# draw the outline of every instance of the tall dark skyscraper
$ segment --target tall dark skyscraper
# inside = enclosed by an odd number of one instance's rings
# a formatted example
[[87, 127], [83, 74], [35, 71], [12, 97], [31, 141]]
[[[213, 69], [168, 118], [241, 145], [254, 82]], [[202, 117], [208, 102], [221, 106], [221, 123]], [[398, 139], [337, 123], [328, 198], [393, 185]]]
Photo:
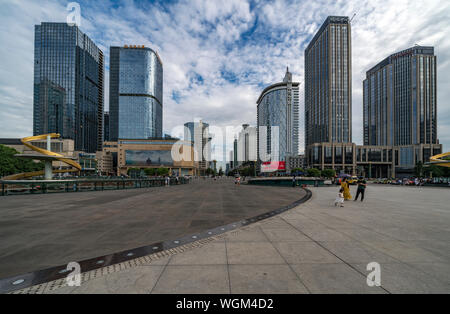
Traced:
[[331, 143], [348, 143], [352, 141], [352, 100], [351, 96], [352, 90], [351, 84], [352, 80], [351, 71], [351, 26], [348, 17], [329, 16], [311, 41], [305, 51], [305, 144], [307, 148], [310, 144], [326, 142]]
[[103, 126], [104, 138], [103, 136], [104, 141], [108, 141], [110, 140], [109, 133], [110, 135], [109, 128], [109, 112], [104, 112], [103, 120], [104, 128]]
[[140, 46], [125, 46], [123, 47], [110, 47], [110, 107], [109, 111], [110, 117], [110, 140], [114, 141], [120, 138], [125, 139], [137, 139], [158, 138], [162, 138], [163, 102], [163, 66], [160, 58], [154, 50]]
[[368, 71], [366, 78], [363, 83], [364, 115], [364, 145], [403, 145], [426, 144], [438, 144], [437, 129], [436, 66], [436, 58], [433, 47], [426, 47], [416, 46], [406, 50], [393, 54]]
[[104, 61], [103, 53], [88, 36], [81, 32], [77, 26], [70, 26], [66, 23], [42, 23], [35, 26], [34, 88], [33, 111], [33, 131], [34, 135], [49, 133], [60, 133], [62, 138], [73, 139], [75, 143], [75, 150], [90, 152], [94, 152], [102, 149], [102, 141], [103, 137], [102, 128], [103, 123]]

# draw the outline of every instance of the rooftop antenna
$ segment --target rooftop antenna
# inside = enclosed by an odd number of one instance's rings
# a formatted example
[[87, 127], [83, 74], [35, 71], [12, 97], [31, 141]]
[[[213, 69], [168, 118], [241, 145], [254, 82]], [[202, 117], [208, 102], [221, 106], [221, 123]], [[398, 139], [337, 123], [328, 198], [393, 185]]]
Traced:
[[350, 20], [350, 24], [351, 23], [357, 14], [358, 13], [354, 13], [354, 14]]

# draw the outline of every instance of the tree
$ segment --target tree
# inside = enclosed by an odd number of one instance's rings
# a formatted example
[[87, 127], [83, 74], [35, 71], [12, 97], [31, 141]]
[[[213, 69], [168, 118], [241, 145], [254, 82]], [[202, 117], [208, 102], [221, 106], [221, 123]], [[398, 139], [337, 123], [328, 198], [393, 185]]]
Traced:
[[219, 174], [219, 176], [223, 176], [224, 174], [222, 167], [220, 167], [219, 172], [218, 176]]
[[138, 168], [129, 168], [127, 172], [128, 176], [133, 177], [133, 178], [140, 177], [141, 175], [142, 169]]
[[426, 176], [431, 177], [440, 177], [444, 176], [445, 172], [443, 168], [443, 167], [435, 165], [431, 165], [427, 167], [425, 167], [424, 172]]
[[144, 171], [145, 175], [148, 176], [153, 176], [157, 175], [157, 169], [153, 168], [146, 168]]
[[331, 169], [324, 169], [321, 174], [322, 174], [322, 176], [329, 179], [335, 177], [336, 173], [335, 170]]
[[167, 168], [161, 167], [157, 169], [157, 174], [160, 176], [165, 176], [169, 174], [169, 169]]
[[44, 166], [43, 162], [35, 162], [35, 161], [14, 156], [15, 154], [19, 154], [19, 152], [12, 148], [0, 144], [0, 177], [6, 176], [19, 173], [37, 171], [43, 170]]
[[416, 177], [422, 177], [423, 175], [424, 167], [422, 162], [420, 161], [415, 165], [414, 170], [414, 172]]
[[321, 175], [321, 171], [315, 168], [311, 168], [307, 170], [307, 175], [310, 177], [320, 177]]

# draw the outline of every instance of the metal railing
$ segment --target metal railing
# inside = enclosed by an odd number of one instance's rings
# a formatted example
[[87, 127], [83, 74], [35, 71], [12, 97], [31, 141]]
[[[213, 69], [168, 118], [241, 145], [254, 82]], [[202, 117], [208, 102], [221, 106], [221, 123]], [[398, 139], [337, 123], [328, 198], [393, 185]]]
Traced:
[[0, 180], [0, 196], [34, 194], [61, 193], [67, 193], [91, 191], [120, 190], [159, 187], [164, 186], [168, 183], [172, 185], [186, 184], [190, 182], [189, 179], [182, 177], [177, 178], [170, 178], [167, 183], [166, 178], [150, 178], [128, 179], [85, 179], [63, 180]]

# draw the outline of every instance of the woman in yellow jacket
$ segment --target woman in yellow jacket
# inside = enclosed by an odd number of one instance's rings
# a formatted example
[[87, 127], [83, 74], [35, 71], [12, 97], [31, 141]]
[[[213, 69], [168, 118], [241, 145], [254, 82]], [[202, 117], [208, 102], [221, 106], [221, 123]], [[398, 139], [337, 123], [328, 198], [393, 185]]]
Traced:
[[343, 178], [342, 183], [341, 181], [341, 186], [344, 190], [344, 198], [347, 202], [347, 200], [351, 200], [352, 198], [350, 191], [349, 183], [347, 182], [347, 178]]

